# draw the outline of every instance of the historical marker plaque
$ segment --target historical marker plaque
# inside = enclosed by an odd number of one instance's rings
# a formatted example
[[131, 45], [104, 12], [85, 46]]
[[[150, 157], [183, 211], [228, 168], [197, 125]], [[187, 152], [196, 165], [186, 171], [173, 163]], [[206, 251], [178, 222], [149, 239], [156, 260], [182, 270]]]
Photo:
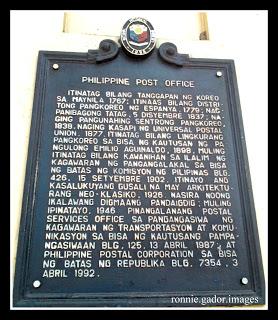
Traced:
[[14, 295], [15, 306], [170, 306], [175, 307], [192, 306], [264, 304], [264, 284], [258, 237], [247, 160], [234, 66], [233, 60], [195, 59], [178, 54], [174, 45], [164, 44], [143, 59], [129, 56], [110, 40], [101, 42], [100, 49], [82, 53], [54, 52], [41, 51], [39, 55], [34, 105], [18, 251]]

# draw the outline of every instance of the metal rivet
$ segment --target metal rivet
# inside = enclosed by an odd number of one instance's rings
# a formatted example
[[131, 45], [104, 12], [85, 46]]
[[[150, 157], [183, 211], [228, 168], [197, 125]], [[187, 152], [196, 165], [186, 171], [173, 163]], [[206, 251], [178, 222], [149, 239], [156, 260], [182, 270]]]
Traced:
[[243, 285], [247, 285], [248, 283], [248, 279], [245, 277], [244, 276], [241, 280], [241, 282]]
[[35, 288], [39, 288], [41, 286], [41, 282], [39, 280], [35, 280], [33, 283], [33, 287]]
[[222, 76], [222, 72], [221, 71], [217, 71], [216, 75], [217, 77], [221, 77]]
[[54, 70], [58, 70], [59, 69], [59, 65], [57, 64], [53, 64], [53, 66], [52, 66]]

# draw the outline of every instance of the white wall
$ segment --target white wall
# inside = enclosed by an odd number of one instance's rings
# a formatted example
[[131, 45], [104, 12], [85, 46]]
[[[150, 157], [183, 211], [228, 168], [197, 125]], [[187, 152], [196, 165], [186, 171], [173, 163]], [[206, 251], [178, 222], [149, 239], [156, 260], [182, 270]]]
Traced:
[[180, 53], [186, 53], [195, 58], [226, 58], [235, 60], [250, 169], [265, 273], [267, 283], [267, 191], [267, 67], [267, 11], [207, 11], [209, 40], [199, 40], [199, 34], [202, 29], [200, 22], [200, 11], [120, 11], [11, 11], [11, 260], [13, 276], [22, 197], [30, 127], [38, 50], [70, 51], [85, 52], [89, 49], [97, 49], [100, 41], [107, 38], [117, 40], [122, 26], [128, 18], [139, 16], [146, 18], [153, 24], [158, 36], [158, 45], [167, 41], [175, 43]]

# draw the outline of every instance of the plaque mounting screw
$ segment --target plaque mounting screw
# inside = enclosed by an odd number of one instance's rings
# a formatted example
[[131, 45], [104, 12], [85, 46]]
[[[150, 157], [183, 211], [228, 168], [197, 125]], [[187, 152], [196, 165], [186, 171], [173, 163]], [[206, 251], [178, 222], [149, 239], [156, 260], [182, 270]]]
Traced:
[[217, 71], [216, 75], [217, 77], [221, 77], [222, 76], [222, 72], [221, 71]]
[[55, 63], [55, 65], [54, 63], [52, 67], [54, 70], [58, 70], [59, 69], [59, 65]]
[[41, 282], [39, 280], [35, 280], [33, 283], [33, 287], [35, 288], [39, 288], [41, 286]]
[[248, 279], [245, 277], [244, 276], [241, 280], [241, 282], [243, 285], [247, 285], [248, 283]]

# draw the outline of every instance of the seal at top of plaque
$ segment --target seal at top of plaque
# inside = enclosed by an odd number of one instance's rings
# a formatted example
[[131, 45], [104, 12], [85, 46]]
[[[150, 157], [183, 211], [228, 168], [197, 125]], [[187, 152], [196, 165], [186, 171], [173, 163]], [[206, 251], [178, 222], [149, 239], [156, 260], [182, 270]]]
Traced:
[[154, 49], [156, 42], [154, 29], [150, 22], [145, 19], [141, 18], [131, 18], [123, 26], [120, 39], [122, 44], [126, 51], [133, 55], [138, 56], [143, 56], [148, 54]]

